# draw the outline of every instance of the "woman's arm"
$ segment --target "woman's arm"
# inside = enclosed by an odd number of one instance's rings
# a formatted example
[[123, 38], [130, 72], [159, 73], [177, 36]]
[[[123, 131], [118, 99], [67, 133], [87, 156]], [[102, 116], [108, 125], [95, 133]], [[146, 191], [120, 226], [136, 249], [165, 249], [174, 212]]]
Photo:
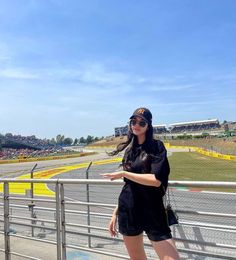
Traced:
[[118, 204], [114, 210], [112, 215], [114, 216], [117, 215], [118, 211]]
[[108, 228], [111, 235], [112, 236], [116, 236], [118, 234], [117, 227], [117, 218], [118, 206], [116, 206], [116, 208], [114, 210], [110, 221], [109, 224]]
[[161, 185], [161, 181], [157, 180], [154, 174], [149, 173], [145, 174], [139, 174], [131, 172], [125, 171], [118, 171], [120, 172], [116, 172], [110, 173], [102, 174], [103, 177], [108, 178], [111, 180], [119, 179], [124, 177], [137, 183], [144, 185], [150, 186], [154, 186], [158, 187]]

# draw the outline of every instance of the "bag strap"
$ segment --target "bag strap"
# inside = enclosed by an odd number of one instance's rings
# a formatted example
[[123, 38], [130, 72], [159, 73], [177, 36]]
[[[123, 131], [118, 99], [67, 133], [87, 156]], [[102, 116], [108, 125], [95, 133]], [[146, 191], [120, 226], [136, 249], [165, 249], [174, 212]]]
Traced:
[[170, 196], [169, 187], [167, 187], [167, 192], [166, 190], [167, 196], [167, 204], [170, 204]]
[[165, 208], [169, 205], [171, 206], [170, 193], [168, 185], [166, 191], [163, 185], [162, 186], [163, 190], [165, 195], [163, 197], [163, 201]]
[[168, 190], [168, 186], [166, 191], [165, 188], [162, 184], [161, 184], [164, 194], [163, 199], [163, 203], [165, 208], [166, 208], [168, 203], [167, 198], [167, 193], [166, 193]]
[[176, 214], [176, 210], [173, 209], [171, 205], [170, 194], [170, 192], [171, 192], [172, 196], [173, 200], [172, 201], [175, 207], [176, 208], [177, 208], [176, 205], [174, 198], [174, 196], [173, 191], [171, 191], [169, 189], [167, 186], [167, 194], [166, 192], [167, 196], [166, 203], [166, 207], [170, 207], [173, 211], [177, 219], [179, 218], [177, 212]]

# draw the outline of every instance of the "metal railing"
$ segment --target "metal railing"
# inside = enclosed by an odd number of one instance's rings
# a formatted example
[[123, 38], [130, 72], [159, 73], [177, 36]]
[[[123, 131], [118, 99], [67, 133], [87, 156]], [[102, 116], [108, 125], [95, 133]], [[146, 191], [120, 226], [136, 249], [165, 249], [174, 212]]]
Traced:
[[[0, 232], [4, 237], [4, 248], [0, 249], [4, 254], [6, 260], [10, 260], [13, 255], [29, 259], [42, 259], [35, 256], [31, 256], [11, 250], [11, 238], [25, 239], [55, 245], [57, 249], [55, 259], [66, 260], [68, 250], [73, 250], [85, 251], [111, 257], [116, 257], [120, 259], [129, 259], [124, 248], [121, 237], [111, 238], [108, 233], [107, 226], [113, 209], [116, 205], [117, 197], [123, 181], [77, 179], [0, 179], [0, 183], [3, 183], [3, 203], [0, 203], [0, 223], [3, 223], [4, 231]], [[186, 192], [186, 188], [222, 188], [236, 191], [236, 182], [203, 182], [181, 181], [169, 181], [172, 205], [179, 216], [180, 225], [171, 227], [179, 252], [188, 259], [195, 254], [216, 259], [236, 259], [236, 193], [220, 192], [209, 193], [201, 192]], [[51, 198], [41, 197], [34, 198], [11, 194], [11, 185], [17, 183], [20, 187], [21, 183], [34, 184], [34, 188], [37, 189], [37, 184], [42, 183], [49, 185], [55, 192], [55, 196]], [[145, 244], [148, 248], [149, 259], [154, 259], [154, 254], [149, 242], [145, 236]], [[70, 191], [80, 189], [79, 198], [71, 198]], [[25, 235], [26, 230], [30, 231]], [[10, 203], [17, 202], [18, 204]]]

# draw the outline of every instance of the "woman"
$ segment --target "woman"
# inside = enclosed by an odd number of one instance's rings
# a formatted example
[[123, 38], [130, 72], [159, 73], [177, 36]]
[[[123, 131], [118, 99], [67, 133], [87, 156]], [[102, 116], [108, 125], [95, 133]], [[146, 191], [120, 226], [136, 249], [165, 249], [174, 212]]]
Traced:
[[122, 143], [118, 145], [116, 150], [110, 154], [114, 156], [126, 148], [122, 163], [123, 167], [123, 171], [103, 174], [103, 177], [113, 180], [117, 179], [124, 178], [125, 184], [120, 194], [118, 204], [113, 213], [109, 226], [109, 230], [112, 236], [117, 235], [116, 227], [117, 217], [118, 217], [119, 232], [123, 235], [123, 239], [129, 255], [132, 260], [143, 260], [147, 259], [144, 249], [143, 240], [143, 232], [145, 231], [157, 254], [161, 260], [175, 260], [179, 259], [178, 253], [172, 239], [171, 231], [167, 223], [165, 210], [162, 199], [168, 184], [169, 166], [166, 154], [166, 149], [161, 141], [153, 139], [152, 114], [147, 108], [137, 108], [130, 118], [128, 136], [127, 142]]

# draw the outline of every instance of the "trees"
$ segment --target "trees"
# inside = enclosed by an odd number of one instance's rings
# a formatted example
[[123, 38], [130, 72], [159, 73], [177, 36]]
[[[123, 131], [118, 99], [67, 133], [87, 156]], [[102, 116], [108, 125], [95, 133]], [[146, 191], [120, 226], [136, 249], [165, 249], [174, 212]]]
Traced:
[[72, 138], [68, 138], [68, 137], [64, 139], [63, 142], [64, 145], [72, 145], [73, 141], [73, 139]]
[[77, 138], [75, 138], [73, 144], [73, 145], [77, 145], [79, 141]]
[[[56, 145], [60, 146], [67, 145], [89, 144], [93, 142], [95, 142], [101, 139], [101, 138], [96, 137], [89, 135], [86, 138], [82, 137], [73, 139], [69, 137], [65, 137], [65, 135], [61, 134], [59, 134], [54, 137], [50, 139], [39, 139], [34, 136], [34, 135], [26, 137], [29, 138], [37, 140], [35, 141], [39, 140], [43, 141], [44, 145]], [[11, 133], [8, 133], [4, 135], [0, 134], [0, 147], [3, 146], [4, 148], [5, 139], [7, 138], [11, 139], [15, 136]], [[19, 134], [16, 138], [21, 137]]]
[[79, 140], [80, 145], [81, 144], [85, 144], [86, 142], [85, 138], [83, 137], [82, 136]]
[[55, 138], [51, 138], [53, 139], [49, 140], [49, 143], [52, 145], [56, 145], [56, 141]]
[[63, 145], [65, 137], [63, 136], [65, 135], [61, 135], [59, 133], [56, 137], [56, 144], [61, 145]]
[[94, 141], [94, 137], [89, 135], [88, 134], [86, 141], [87, 144], [89, 144], [93, 142]]

